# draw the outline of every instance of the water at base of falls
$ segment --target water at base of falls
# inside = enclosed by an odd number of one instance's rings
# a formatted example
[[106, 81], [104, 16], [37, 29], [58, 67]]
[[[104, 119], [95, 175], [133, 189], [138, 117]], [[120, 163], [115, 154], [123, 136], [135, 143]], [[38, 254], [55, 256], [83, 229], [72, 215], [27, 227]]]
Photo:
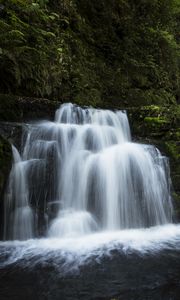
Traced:
[[0, 242], [0, 291], [1, 299], [24, 300], [25, 298], [29, 300], [37, 299], [40, 300], [73, 300], [85, 299], [88, 300], [108, 300], [112, 299], [135, 300], [179, 300], [180, 294], [180, 283], [179, 279], [180, 269], [180, 225], [169, 224], [143, 229], [129, 229], [117, 231], [104, 231], [77, 237], [50, 238], [32, 239], [24, 241], [12, 241]]
[[[56, 113], [54, 122], [45, 122], [29, 125], [26, 141], [21, 150], [21, 156], [13, 146], [14, 164], [10, 176], [5, 202], [5, 239], [15, 239], [24, 240], [36, 236], [41, 218], [45, 220], [45, 236], [62, 238], [71, 237], [78, 237], [99, 231], [110, 231], [123, 229], [144, 228], [171, 223], [173, 211], [170, 193], [170, 181], [168, 169], [168, 162], [154, 146], [138, 144], [131, 142], [131, 138], [128, 120], [125, 112], [121, 111], [114, 112], [106, 110], [100, 110], [89, 108], [84, 109], [72, 104], [63, 104]], [[53, 214], [51, 207], [55, 207]]]

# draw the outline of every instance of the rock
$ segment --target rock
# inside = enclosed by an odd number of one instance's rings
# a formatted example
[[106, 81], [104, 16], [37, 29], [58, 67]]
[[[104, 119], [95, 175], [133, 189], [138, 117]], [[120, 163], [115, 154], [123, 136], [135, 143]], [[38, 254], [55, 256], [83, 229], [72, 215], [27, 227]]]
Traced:
[[12, 144], [16, 146], [16, 148], [20, 149], [21, 145], [22, 139], [23, 130], [27, 125], [23, 123], [11, 122], [0, 122], [0, 132], [1, 136], [2, 136]]
[[12, 160], [12, 153], [11, 146], [7, 140], [5, 139], [0, 135], [0, 198], [2, 198], [2, 197], [6, 182], [7, 182], [8, 175], [11, 168]]
[[136, 108], [127, 108], [132, 134], [133, 139], [136, 141], [149, 144], [154, 144], [161, 152], [169, 158], [171, 179], [172, 179], [172, 189], [173, 193], [174, 205], [178, 219], [180, 219], [180, 130], [179, 126], [180, 122], [180, 106], [178, 105], [162, 106], [153, 105], [149, 106], [144, 106]]
[[59, 101], [52, 101], [47, 99], [37, 98], [19, 97], [21, 96], [8, 95], [0, 94], [0, 121], [11, 122], [25, 122], [34, 120], [45, 119], [53, 119], [55, 111], [59, 106], [60, 105]]
[[12, 162], [12, 151], [10, 143], [0, 135], [0, 221], [1, 219], [0, 226], [0, 238], [2, 238], [2, 228], [4, 213], [3, 215], [4, 210], [3, 201], [2, 202], [4, 193], [8, 178], [9, 173], [11, 168]]

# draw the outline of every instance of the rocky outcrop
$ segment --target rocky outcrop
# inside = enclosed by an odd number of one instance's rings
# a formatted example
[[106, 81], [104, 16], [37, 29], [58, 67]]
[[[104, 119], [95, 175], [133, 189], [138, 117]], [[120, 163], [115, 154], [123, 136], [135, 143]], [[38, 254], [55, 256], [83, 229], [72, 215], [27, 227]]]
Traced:
[[159, 148], [161, 152], [169, 158], [170, 166], [170, 170], [172, 182], [172, 192], [177, 218], [180, 219], [180, 106], [176, 105], [166, 106], [157, 106], [154, 105], [150, 106], [144, 106], [136, 108], [127, 108], [133, 139], [137, 141], [144, 143], [153, 144]]
[[0, 132], [1, 136], [2, 136], [12, 144], [16, 146], [16, 148], [20, 149], [22, 141], [23, 135], [23, 129], [28, 126], [24, 123], [10, 122], [0, 122]]
[[60, 104], [60, 102], [55, 101], [51, 101], [47, 99], [37, 98], [32, 98], [10, 95], [8, 95], [0, 94], [0, 121], [7, 122], [25, 122], [34, 120], [45, 119], [52, 119], [54, 115], [55, 111]]

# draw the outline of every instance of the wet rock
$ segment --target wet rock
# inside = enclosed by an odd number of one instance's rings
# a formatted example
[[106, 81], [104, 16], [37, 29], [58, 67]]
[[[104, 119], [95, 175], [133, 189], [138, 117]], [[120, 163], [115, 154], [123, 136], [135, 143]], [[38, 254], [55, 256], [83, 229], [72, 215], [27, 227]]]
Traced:
[[16, 146], [16, 148], [20, 149], [22, 140], [23, 128], [25, 128], [27, 125], [23, 123], [9, 122], [0, 122], [0, 132], [1, 136], [2, 136], [12, 144]]
[[11, 168], [12, 160], [12, 153], [11, 146], [7, 140], [5, 139], [0, 135], [0, 198], [2, 198], [3, 193], [9, 172]]
[[1, 219], [0, 226], [0, 239], [2, 238], [2, 234], [3, 230], [2, 227], [4, 215], [3, 213], [4, 211], [4, 204], [2, 200], [4, 195], [5, 189], [7, 182], [9, 173], [11, 168], [12, 162], [12, 152], [10, 143], [4, 138], [0, 135], [0, 221]]

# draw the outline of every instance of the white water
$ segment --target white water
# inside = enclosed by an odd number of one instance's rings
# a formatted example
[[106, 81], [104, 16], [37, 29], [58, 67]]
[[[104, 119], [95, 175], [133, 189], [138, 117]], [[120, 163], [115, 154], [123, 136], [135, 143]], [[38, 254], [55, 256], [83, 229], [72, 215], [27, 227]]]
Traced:
[[21, 158], [19, 153], [16, 148], [12, 145], [13, 161], [13, 166], [10, 174], [7, 188], [6, 192], [5, 203], [5, 222], [7, 226], [4, 227], [4, 235], [12, 239], [18, 239], [22, 240], [34, 237], [33, 236], [33, 214], [32, 210], [29, 205], [29, 196], [27, 184], [27, 170], [29, 161], [24, 162]]
[[[5, 216], [5, 238], [16, 239], [27, 239], [32, 237], [33, 228], [37, 228], [40, 216], [39, 211], [46, 221], [46, 234], [49, 238], [53, 238], [52, 242], [60, 245], [67, 239], [76, 239], [78, 244], [82, 237], [86, 241], [88, 236], [91, 240], [106, 237], [106, 232], [112, 232], [107, 234], [107, 242], [116, 237], [121, 240], [120, 236], [124, 237], [123, 229], [146, 228], [152, 226], [163, 225], [172, 222], [172, 207], [169, 184], [170, 180], [167, 161], [154, 146], [144, 145], [131, 142], [130, 130], [126, 113], [121, 111], [115, 112], [104, 110], [82, 109], [71, 104], [64, 104], [56, 113], [54, 122], [42, 122], [34, 125], [30, 125], [25, 145], [22, 150], [22, 157], [18, 156], [18, 152], [13, 148], [14, 157], [18, 157], [18, 162], [15, 161], [10, 177], [9, 192]], [[51, 214], [50, 207], [56, 204], [56, 217]], [[37, 207], [32, 218], [32, 206]], [[132, 231], [124, 231], [128, 235]], [[134, 233], [138, 233], [137, 229]]]
[[39, 239], [33, 239], [25, 241], [14, 241], [0, 242], [0, 258], [4, 256], [5, 260], [0, 259], [0, 268], [7, 265], [21, 265], [24, 267], [33, 268], [37, 266], [46, 266], [50, 265], [56, 268], [61, 273], [69, 273], [79, 271], [79, 267], [93, 263], [99, 263], [104, 256], [113, 257], [114, 251], [122, 255], [130, 255], [134, 254], [142, 256], [151, 255], [155, 255], [164, 251], [173, 253], [173, 255], [179, 255], [180, 247], [180, 225], [169, 224], [143, 229], [129, 229], [118, 231], [106, 231], [92, 234], [88, 234], [82, 237], [53, 238]]

